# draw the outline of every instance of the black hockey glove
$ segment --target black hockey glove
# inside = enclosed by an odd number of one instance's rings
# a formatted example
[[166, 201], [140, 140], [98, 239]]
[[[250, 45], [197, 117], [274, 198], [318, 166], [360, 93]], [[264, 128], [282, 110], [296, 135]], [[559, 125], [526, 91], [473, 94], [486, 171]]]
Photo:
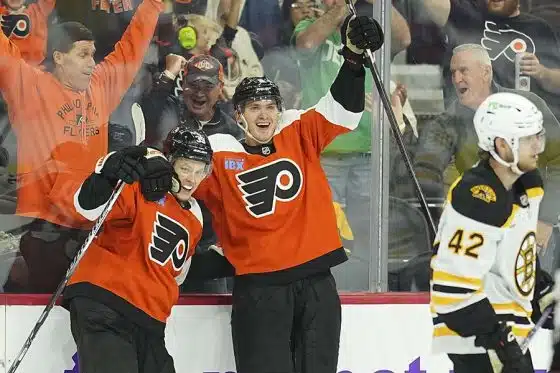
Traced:
[[141, 179], [144, 175], [145, 171], [141, 161], [146, 154], [147, 150], [146, 146], [131, 146], [115, 152], [112, 152], [98, 161], [94, 172], [101, 175], [115, 185], [119, 179], [128, 184], [130, 184]]
[[[533, 312], [531, 316], [532, 321], [535, 323], [539, 320], [546, 308], [553, 306], [554, 300], [553, 287], [554, 289], [554, 281], [548, 272], [542, 270], [537, 260], [536, 282], [533, 299], [531, 303], [533, 308]], [[547, 318], [542, 328], [554, 330], [554, 324], [553, 322], [554, 310]]]
[[[493, 332], [475, 337], [475, 344], [476, 346], [495, 351], [498, 358], [503, 365], [502, 373], [534, 373], [530, 356], [523, 353], [510, 326], [508, 326], [504, 323], [500, 322], [496, 326]], [[488, 352], [490, 356], [491, 351]]]
[[145, 199], [151, 201], [157, 201], [163, 198], [171, 189], [172, 184], [173, 168], [172, 166], [159, 151], [159, 155], [148, 156], [143, 159], [142, 163], [145, 170], [145, 175], [140, 179], [141, 187], [141, 191]]
[[364, 16], [355, 17], [349, 14], [344, 21], [341, 30], [342, 42], [344, 46], [339, 52], [346, 60], [355, 64], [363, 65], [369, 63], [364, 54], [364, 49], [369, 49], [374, 52], [383, 46], [384, 36], [382, 28], [377, 21], [370, 17]]

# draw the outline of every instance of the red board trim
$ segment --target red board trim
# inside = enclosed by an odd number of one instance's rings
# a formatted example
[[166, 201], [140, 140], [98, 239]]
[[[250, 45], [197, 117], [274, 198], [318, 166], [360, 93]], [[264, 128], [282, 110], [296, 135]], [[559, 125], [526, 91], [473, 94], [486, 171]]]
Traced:
[[[341, 298], [342, 304], [349, 305], [389, 304], [429, 304], [429, 293], [341, 293]], [[50, 299], [50, 294], [0, 294], [0, 305], [46, 305]], [[204, 294], [196, 295], [184, 295], [179, 298], [178, 305], [231, 305], [231, 295], [208, 295]]]

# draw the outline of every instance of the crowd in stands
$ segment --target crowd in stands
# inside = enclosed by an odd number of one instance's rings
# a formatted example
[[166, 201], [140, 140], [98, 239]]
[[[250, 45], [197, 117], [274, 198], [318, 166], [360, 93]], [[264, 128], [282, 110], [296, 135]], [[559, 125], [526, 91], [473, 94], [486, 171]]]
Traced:
[[[327, 92], [342, 63], [340, 25], [348, 13], [345, 0], [164, 0], [90, 0], [0, 0], [0, 96], [0, 292], [52, 293], [91, 226], [77, 219], [61, 199], [93, 170], [97, 158], [140, 141], [159, 149], [168, 132], [177, 126], [199, 126], [206, 134], [227, 133], [241, 140], [246, 135], [234, 119], [231, 99], [235, 88], [244, 77], [266, 75], [279, 86], [285, 110], [310, 108]], [[558, 220], [560, 212], [560, 100], [560, 6], [553, 0], [384, 0], [354, 0], [359, 14], [373, 15], [378, 2], [386, 1], [391, 21], [384, 33], [390, 39], [391, 71], [389, 97], [409, 156], [435, 221], [454, 179], [476, 162], [478, 149], [472, 120], [476, 109], [492, 92], [517, 92], [532, 101], [543, 112], [547, 138], [546, 152], [538, 159], [545, 184], [545, 198], [540, 212], [537, 242], [544, 269], [551, 271], [560, 247]], [[369, 71], [366, 84], [366, 110], [356, 131], [336, 138], [325, 150], [320, 161], [331, 185], [333, 207], [337, 213], [340, 232], [350, 259], [333, 270], [340, 291], [361, 292], [373, 290], [369, 273], [378, 263], [372, 263], [372, 182], [379, 176], [372, 173], [372, 130], [378, 123], [379, 94]], [[391, 136], [390, 144], [388, 227], [389, 291], [429, 291], [429, 265], [433, 237], [399, 148]], [[185, 293], [230, 293], [231, 281], [222, 279], [203, 282], [186, 281], [180, 290]], [[216, 244], [210, 215], [203, 205], [204, 233], [197, 250], [203, 251]], [[144, 115], [145, 131], [138, 121], [138, 110]]]

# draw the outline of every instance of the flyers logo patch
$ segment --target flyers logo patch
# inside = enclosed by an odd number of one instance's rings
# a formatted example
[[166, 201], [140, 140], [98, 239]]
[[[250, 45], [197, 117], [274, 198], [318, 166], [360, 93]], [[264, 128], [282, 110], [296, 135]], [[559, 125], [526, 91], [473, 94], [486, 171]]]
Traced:
[[507, 24], [504, 28], [500, 28], [495, 22], [489, 21], [485, 21], [485, 28], [480, 43], [487, 51], [492, 61], [496, 61], [502, 56], [508, 59], [509, 61], [514, 62], [516, 54], [521, 52], [536, 53], [535, 42], [526, 34], [511, 28]]
[[154, 229], [152, 233], [152, 240], [149, 249], [149, 256], [151, 260], [162, 266], [164, 266], [171, 260], [174, 269], [177, 271], [181, 270], [187, 258], [189, 249], [189, 234], [188, 230], [176, 221], [158, 212], [154, 224]]
[[242, 193], [246, 206], [247, 211], [254, 217], [260, 218], [275, 213], [276, 201], [287, 202], [293, 200], [300, 193], [303, 182], [303, 176], [301, 171], [297, 164], [290, 159], [282, 158], [259, 167], [237, 174], [238, 186]]
[[29, 35], [31, 22], [27, 14], [8, 14], [2, 16], [0, 21], [2, 29], [4, 33], [9, 38], [12, 34], [23, 39]]

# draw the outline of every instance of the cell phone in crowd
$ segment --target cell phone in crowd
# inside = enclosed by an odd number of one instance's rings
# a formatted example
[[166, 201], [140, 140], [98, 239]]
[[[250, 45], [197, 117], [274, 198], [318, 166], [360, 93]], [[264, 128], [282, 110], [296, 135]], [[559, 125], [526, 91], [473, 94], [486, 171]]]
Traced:
[[530, 78], [529, 76], [522, 73], [521, 72], [520, 66], [520, 62], [524, 54], [523, 52], [519, 53], [516, 53], [515, 58], [515, 89], [527, 91], [530, 91]]

